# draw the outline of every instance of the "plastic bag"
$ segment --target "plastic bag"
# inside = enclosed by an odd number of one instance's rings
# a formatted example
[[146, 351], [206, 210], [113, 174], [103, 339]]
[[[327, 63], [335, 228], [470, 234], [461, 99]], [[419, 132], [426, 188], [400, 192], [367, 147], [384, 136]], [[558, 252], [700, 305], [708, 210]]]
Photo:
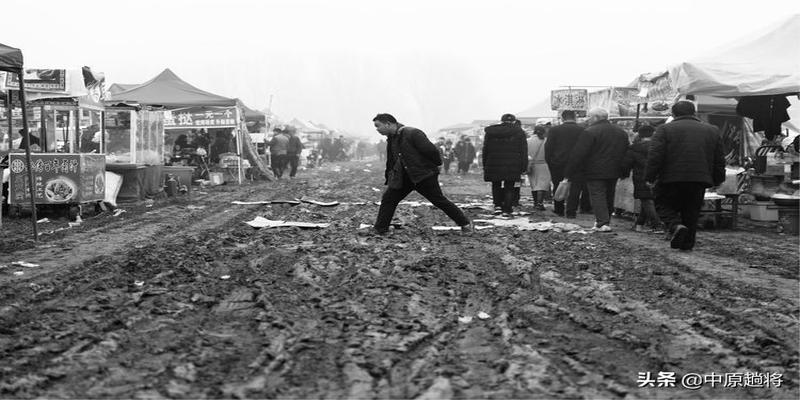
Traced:
[[568, 197], [571, 184], [566, 178], [559, 183], [557, 188], [552, 198], [556, 201], [564, 201]]

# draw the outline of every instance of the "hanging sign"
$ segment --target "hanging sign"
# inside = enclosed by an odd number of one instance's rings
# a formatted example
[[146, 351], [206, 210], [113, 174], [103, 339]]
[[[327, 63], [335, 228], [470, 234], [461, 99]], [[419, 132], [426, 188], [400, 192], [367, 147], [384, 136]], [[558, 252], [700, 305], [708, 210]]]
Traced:
[[[52, 92], [62, 92], [66, 91], [66, 70], [62, 69], [26, 69], [24, 73], [25, 90]], [[9, 89], [19, 90], [20, 87], [18, 74], [10, 73], [6, 73], [5, 87]]]
[[588, 91], [585, 89], [565, 89], [561, 90], [555, 90], [551, 91], [551, 109], [560, 111], [565, 110], [587, 110], [588, 96]]
[[235, 107], [216, 107], [212, 108], [206, 107], [192, 107], [188, 108], [164, 111], [164, 129], [189, 128], [231, 128], [237, 126], [237, 116]]

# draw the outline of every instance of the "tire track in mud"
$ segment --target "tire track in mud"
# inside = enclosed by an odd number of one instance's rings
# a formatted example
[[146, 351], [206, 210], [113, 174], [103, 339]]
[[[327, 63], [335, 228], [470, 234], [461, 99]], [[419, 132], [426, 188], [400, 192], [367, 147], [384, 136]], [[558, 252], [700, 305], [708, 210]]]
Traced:
[[[679, 372], [720, 373], [747, 370], [755, 372], [774, 371], [783, 373], [784, 385], [782, 389], [770, 391], [751, 390], [748, 395], [759, 397], [766, 395], [780, 397], [797, 390], [797, 320], [790, 313], [797, 308], [784, 309], [791, 299], [775, 308], [755, 298], [747, 288], [733, 287], [721, 277], [706, 276], [708, 271], [698, 272], [678, 263], [664, 266], [649, 260], [655, 254], [609, 240], [614, 247], [602, 249], [602, 237], [593, 237], [578, 246], [595, 253], [593, 262], [587, 262], [580, 252], [564, 249], [560, 258], [545, 257], [535, 260], [540, 263], [552, 263], [539, 275], [544, 290], [563, 314], [586, 330], [600, 333], [624, 345], [618, 351], [633, 351], [643, 356], [638, 359], [651, 361], [628, 371], [620, 383], [630, 388], [637, 372], [667, 370]], [[772, 313], [767, 317], [741, 312], [747, 306]], [[635, 262], [624, 265], [607, 261], [615, 259], [614, 253], [626, 253], [625, 260]], [[703, 395], [730, 396], [731, 392], [704, 390]], [[524, 264], [529, 256], [518, 254], [522, 259], [516, 263]], [[733, 296], [742, 305], [725, 301]], [[604, 344], [602, 348], [614, 348], [614, 344]], [[776, 314], [783, 316], [774, 323]]]
[[157, 240], [161, 242], [178, 241], [184, 237], [208, 229], [213, 229], [254, 210], [255, 206], [242, 206], [237, 210], [224, 211], [230, 209], [232, 200], [252, 200], [254, 191], [250, 189], [247, 193], [217, 192], [201, 199], [205, 202], [222, 202], [214, 206], [198, 210], [187, 210], [184, 205], [167, 205], [131, 218], [121, 218], [110, 223], [93, 229], [77, 233], [60, 240], [45, 243], [34, 248], [23, 250], [0, 256], [0, 264], [20, 260], [39, 264], [38, 268], [25, 270], [26, 274], [21, 277], [0, 275], [0, 282], [7, 280], [32, 280], [44, 274], [63, 273], [68, 269], [100, 257], [109, 257], [138, 246], [146, 246]]

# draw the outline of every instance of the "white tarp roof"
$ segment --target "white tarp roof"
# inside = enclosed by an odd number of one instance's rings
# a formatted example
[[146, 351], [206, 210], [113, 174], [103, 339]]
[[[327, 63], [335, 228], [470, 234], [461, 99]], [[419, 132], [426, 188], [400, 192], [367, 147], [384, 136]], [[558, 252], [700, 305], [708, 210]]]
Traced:
[[722, 97], [783, 94], [800, 92], [800, 14], [796, 14], [749, 36], [745, 39], [712, 51], [701, 57], [672, 66], [669, 70], [672, 86], [682, 94], [705, 94]]

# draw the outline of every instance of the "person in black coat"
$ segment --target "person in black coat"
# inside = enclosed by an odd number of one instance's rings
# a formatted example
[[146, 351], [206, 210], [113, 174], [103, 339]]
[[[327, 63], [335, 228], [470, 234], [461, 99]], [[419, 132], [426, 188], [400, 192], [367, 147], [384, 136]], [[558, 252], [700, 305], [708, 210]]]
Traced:
[[454, 154], [457, 160], [457, 169], [460, 174], [467, 174], [471, 165], [475, 158], [476, 154], [476, 150], [469, 137], [462, 136], [456, 144], [454, 148]]
[[[638, 232], [652, 232], [660, 230], [661, 226], [661, 222], [656, 211], [654, 203], [654, 196], [650, 187], [646, 185], [645, 176], [645, 171], [651, 138], [655, 129], [649, 125], [643, 125], [638, 130], [638, 134], [633, 144], [629, 146], [622, 167], [622, 171], [621, 178], [627, 178], [633, 171], [632, 178], [634, 189], [633, 197], [640, 201], [640, 212], [637, 217], [634, 229]], [[647, 224], [650, 228], [644, 228]]]
[[[584, 131], [584, 127], [576, 123], [576, 113], [572, 110], [564, 110], [561, 115], [563, 123], [549, 129], [545, 146], [545, 160], [549, 169], [553, 186], [553, 193], [557, 189], [559, 184], [565, 177], [565, 172], [570, 155], [576, 144], [580, 135]], [[583, 212], [589, 212], [591, 208], [588, 198], [588, 192], [585, 188], [585, 182], [577, 175], [570, 179], [571, 187], [565, 206], [565, 201], [554, 201], [554, 213], [560, 216], [566, 216], [570, 218], [576, 218], [579, 202]]]
[[377, 218], [374, 227], [375, 232], [382, 235], [388, 233], [391, 220], [398, 204], [410, 193], [415, 190], [437, 207], [443, 211], [467, 233], [472, 232], [474, 228], [472, 223], [459, 208], [444, 196], [438, 181], [439, 167], [442, 163], [438, 149], [428, 139], [424, 132], [418, 129], [402, 125], [391, 114], [379, 114], [372, 120], [378, 133], [387, 137], [387, 157], [385, 175], [385, 183], [387, 187], [383, 194]]
[[672, 106], [673, 121], [658, 127], [653, 137], [648, 157], [645, 178], [648, 185], [654, 188], [656, 207], [672, 235], [670, 247], [683, 250], [691, 250], [695, 246], [697, 221], [704, 201], [705, 188], [722, 184], [725, 178], [725, 161], [721, 133], [717, 127], [700, 121], [695, 115], [695, 105], [689, 101], [679, 101]]
[[484, 172], [484, 181], [492, 182], [492, 195], [496, 215], [500, 210], [504, 217], [510, 217], [513, 210], [514, 188], [521, 180], [521, 175], [526, 173], [528, 164], [526, 134], [519, 125], [515, 124], [516, 118], [511, 114], [503, 114], [500, 124], [490, 126], [485, 128], [485, 133], [482, 152], [482, 160]]
[[593, 108], [587, 113], [588, 119], [588, 127], [580, 136], [570, 158], [566, 171], [567, 178], [571, 180], [575, 175], [582, 175], [586, 180], [596, 221], [594, 228], [599, 231], [604, 232], [610, 231], [610, 214], [613, 209], [616, 183], [620, 173], [622, 162], [628, 147], [628, 135], [622, 128], [608, 122], [608, 112], [601, 108]]

